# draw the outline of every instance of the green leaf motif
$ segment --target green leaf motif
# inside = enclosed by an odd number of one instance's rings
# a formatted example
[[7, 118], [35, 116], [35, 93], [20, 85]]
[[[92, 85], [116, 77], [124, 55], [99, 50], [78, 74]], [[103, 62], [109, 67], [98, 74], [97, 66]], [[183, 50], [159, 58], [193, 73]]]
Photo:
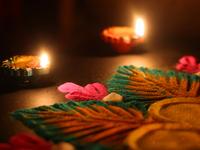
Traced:
[[150, 69], [142, 67], [138, 68], [131, 65], [129, 66], [119, 66], [117, 70], [118, 73], [114, 74], [112, 79], [110, 79], [108, 83], [109, 87], [108, 92], [110, 93], [114, 92], [123, 96], [125, 102], [130, 101], [144, 101], [153, 102], [167, 98], [189, 97], [193, 97], [200, 98], [200, 94], [199, 90], [200, 86], [200, 77], [196, 75], [192, 75], [187, 73], [181, 73], [183, 72], [178, 73], [178, 74], [173, 71], [170, 70], [165, 73], [164, 71], [157, 69]]
[[17, 110], [11, 113], [14, 119], [22, 121], [27, 127], [31, 128], [40, 136], [47, 140], [50, 140], [56, 143], [58, 142], [65, 141], [76, 145], [77, 143], [80, 144], [84, 143], [84, 144], [97, 142], [111, 144], [117, 144], [121, 143], [128, 134], [130, 132], [143, 124], [153, 123], [152, 117], [147, 117], [146, 114], [149, 105], [136, 102], [130, 102], [126, 103], [120, 102], [113, 102], [93, 101], [81, 102], [69, 101], [66, 103], [57, 103], [53, 105], [49, 106], [42, 106], [34, 108], [29, 109]]

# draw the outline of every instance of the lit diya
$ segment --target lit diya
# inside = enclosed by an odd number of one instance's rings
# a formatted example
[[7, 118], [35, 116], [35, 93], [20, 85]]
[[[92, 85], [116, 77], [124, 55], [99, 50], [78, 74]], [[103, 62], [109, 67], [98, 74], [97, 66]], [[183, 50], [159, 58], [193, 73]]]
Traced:
[[114, 49], [119, 53], [126, 53], [130, 51], [134, 46], [138, 45], [138, 44], [143, 42], [144, 26], [142, 19], [138, 19], [136, 25], [135, 29], [130, 27], [110, 27], [104, 30], [103, 31], [101, 35], [103, 41], [104, 40], [105, 42], [109, 42]]
[[[2, 74], [5, 75], [13, 77], [17, 77], [25, 81], [29, 77], [36, 77], [49, 74], [50, 66], [50, 62], [49, 64], [48, 58], [46, 54], [43, 54], [42, 57], [35, 56], [17, 55], [6, 60], [2, 62], [2, 67], [0, 67], [1, 71]], [[28, 80], [27, 82], [29, 82]]]

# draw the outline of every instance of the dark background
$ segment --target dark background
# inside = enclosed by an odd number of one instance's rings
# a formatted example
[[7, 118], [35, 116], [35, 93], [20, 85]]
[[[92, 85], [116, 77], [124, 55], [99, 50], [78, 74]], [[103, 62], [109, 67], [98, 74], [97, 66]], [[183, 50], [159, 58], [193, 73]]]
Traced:
[[[41, 47], [59, 45], [61, 46], [60, 51], [71, 45], [75, 45], [75, 43], [85, 41], [99, 36], [100, 32], [105, 28], [111, 26], [133, 26], [133, 20], [137, 17], [141, 17], [145, 23], [145, 34], [146, 40], [150, 40], [157, 44], [161, 44], [156, 40], [162, 40], [163, 44], [168, 43], [176, 44], [179, 43], [179, 45], [189, 43], [190, 50], [192, 50], [194, 46], [198, 45], [198, 39], [200, 35], [200, 23], [199, 19], [200, 15], [200, 1], [175, 0], [177, 1], [169, 0], [164, 1], [154, 0], [153, 1], [143, 0], [139, 1], [135, 0], [119, 0], [117, 1], [113, 0], [103, 1], [81, 0], [83, 1], [75, 0], [43, 0], [39, 1], [31, 0], [28, 1], [24, 0], [8, 0], [6, 1], [0, 0], [0, 39], [1, 57], [10, 55], [11, 54], [15, 55], [25, 51], [28, 53], [36, 52]], [[9, 52], [8, 55], [3, 54]]]
[[[199, 40], [200, 36], [200, 1], [196, 0], [191, 1], [185, 0], [167, 0], [163, 1], [159, 0], [98, 0], [42, 0], [38, 1], [34, 0], [0, 0], [0, 60], [2, 61], [16, 55], [39, 55], [44, 51], [48, 54], [51, 64], [50, 77], [46, 79], [48, 84], [37, 84], [32, 87], [20, 87], [15, 84], [9, 83], [5, 78], [1, 78], [0, 83], [0, 142], [7, 142], [13, 135], [24, 132], [35, 135], [33, 131], [27, 128], [20, 122], [11, 120], [9, 113], [15, 110], [36, 107], [43, 105], [51, 105], [58, 102], [66, 102], [64, 95], [57, 90], [58, 86], [66, 82], [73, 82], [79, 85], [84, 86], [95, 82], [99, 82], [105, 85], [115, 72], [118, 66], [123, 65], [133, 65], [140, 67], [158, 68], [165, 70], [176, 70], [175, 66], [180, 58], [186, 55], [194, 55], [199, 61], [200, 57], [199, 48], [200, 44]], [[138, 17], [143, 18], [145, 25], [144, 43], [133, 48], [129, 53], [123, 54], [118, 54], [106, 43], [100, 39], [100, 34], [103, 29], [112, 26], [133, 26], [133, 22]]]

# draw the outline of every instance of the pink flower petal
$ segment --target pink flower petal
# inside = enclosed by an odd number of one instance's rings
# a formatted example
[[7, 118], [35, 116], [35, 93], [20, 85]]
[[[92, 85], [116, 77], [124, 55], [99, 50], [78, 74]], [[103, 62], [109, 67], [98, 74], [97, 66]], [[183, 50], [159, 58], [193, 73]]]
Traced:
[[93, 84], [87, 84], [85, 87], [85, 88], [89, 93], [94, 94], [99, 94], [95, 87], [94, 88]]
[[62, 84], [62, 85], [58, 87], [58, 90], [64, 93], [68, 93], [69, 94], [65, 95], [66, 98], [72, 100], [76, 100], [80, 101], [85, 100], [100, 100], [107, 95], [108, 95], [107, 89], [101, 84], [99, 83], [87, 84], [84, 88], [80, 86], [70, 82], [66, 82], [68, 83]]
[[179, 61], [182, 65], [183, 64], [195, 65], [195, 67], [198, 63], [195, 57], [191, 56], [186, 56], [182, 57]]
[[101, 84], [99, 83], [93, 83], [93, 86], [100, 92], [98, 93], [102, 93], [100, 94], [104, 96], [108, 95], [107, 89]]
[[200, 70], [200, 62], [198, 65], [198, 70]]
[[[95, 98], [95, 96], [91, 94], [85, 93], [78, 91], [74, 91], [72, 92], [71, 92], [65, 96], [67, 99], [75, 100], [82, 100], [83, 98], [84, 96], [86, 101], [87, 98], [91, 99]], [[80, 99], [79, 98], [80, 96]]]
[[86, 92], [86, 90], [82, 87], [78, 85], [71, 82], [66, 82], [68, 83], [65, 83], [59, 86], [58, 89], [59, 91], [64, 93], [71, 92], [76, 91], [74, 90], [79, 91]]
[[12, 150], [10, 145], [8, 144], [0, 143], [0, 149], [3, 150]]
[[186, 56], [182, 57], [179, 61], [181, 63], [176, 65], [176, 69], [184, 72], [191, 73], [196, 73], [200, 71], [200, 66], [196, 58], [192, 56]]
[[27, 149], [32, 150], [50, 150], [52, 146], [53, 145], [49, 143], [41, 138], [32, 136], [25, 133], [21, 133], [23, 134], [19, 134], [12, 137], [9, 141], [10, 144], [0, 144], [0, 148], [4, 146], [5, 150], [10, 148], [10, 150], [18, 149], [19, 150], [23, 150]]
[[176, 67], [177, 70], [182, 70], [187, 66], [183, 64], [182, 64], [178, 64]]

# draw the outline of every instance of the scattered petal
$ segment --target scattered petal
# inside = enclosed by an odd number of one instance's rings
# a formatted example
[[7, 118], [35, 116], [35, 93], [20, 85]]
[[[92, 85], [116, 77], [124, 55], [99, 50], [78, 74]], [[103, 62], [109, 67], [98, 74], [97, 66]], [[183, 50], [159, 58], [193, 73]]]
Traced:
[[11, 150], [17, 149], [21, 149], [21, 150], [23, 149], [34, 150], [38, 149], [36, 150], [50, 150], [52, 146], [53, 145], [41, 138], [32, 136], [25, 133], [21, 133], [23, 134], [19, 134], [14, 136], [9, 140], [9, 144], [0, 144], [0, 149]]
[[196, 58], [192, 56], [185, 56], [183, 57], [179, 60], [180, 64], [176, 65], [176, 69], [184, 72], [191, 73], [196, 73], [200, 71], [200, 66]]
[[67, 82], [59, 86], [58, 89], [59, 91], [65, 93], [69, 93], [65, 96], [67, 99], [80, 101], [87, 100], [100, 100], [107, 95], [108, 95], [107, 89], [101, 84], [99, 83], [88, 84], [84, 87], [82, 87], [78, 85], [71, 82]]
[[68, 83], [65, 83], [59, 86], [58, 89], [60, 92], [66, 93], [76, 91], [81, 91], [86, 93], [86, 92], [85, 88], [82, 87], [78, 85], [71, 82], [66, 82]]

